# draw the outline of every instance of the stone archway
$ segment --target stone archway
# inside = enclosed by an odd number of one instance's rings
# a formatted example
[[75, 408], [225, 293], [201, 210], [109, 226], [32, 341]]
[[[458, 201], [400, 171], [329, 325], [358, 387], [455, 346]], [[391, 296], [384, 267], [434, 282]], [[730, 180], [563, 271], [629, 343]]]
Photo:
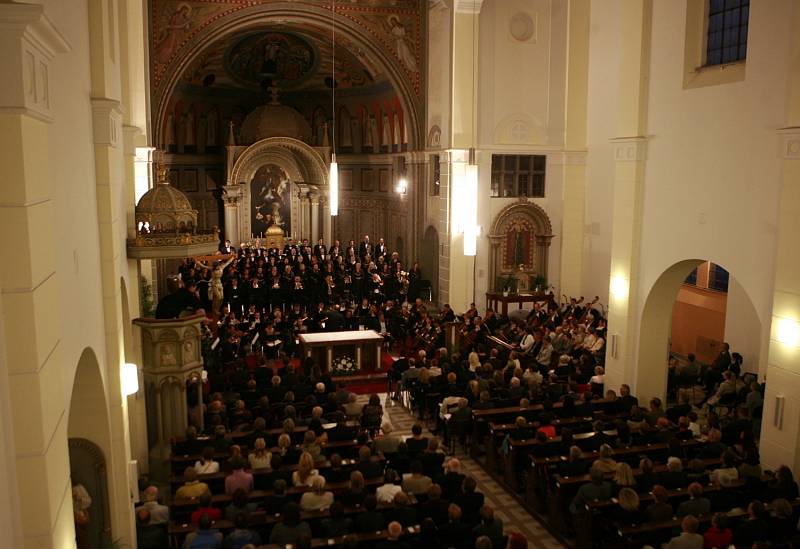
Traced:
[[85, 438], [68, 438], [71, 483], [73, 487], [82, 486], [91, 497], [91, 504], [86, 511], [89, 518], [88, 524], [83, 527], [76, 524], [76, 536], [84, 536], [88, 541], [90, 547], [109, 547], [111, 543], [111, 536], [109, 500], [107, 477], [107, 465], [105, 455], [98, 445]]
[[86, 535], [91, 542], [91, 547], [105, 547], [111, 540], [111, 514], [109, 508], [112, 503], [108, 494], [109, 482], [107, 460], [111, 455], [111, 433], [105, 389], [99, 363], [92, 348], [86, 348], [81, 355], [77, 366], [70, 403], [67, 432], [69, 439], [69, 454], [73, 485], [82, 484], [88, 492], [93, 504], [88, 508], [89, 522], [84, 529], [78, 528], [77, 535]]
[[[654, 283], [647, 296], [642, 312], [639, 328], [638, 347], [635, 354], [636, 362], [632, 372], [626, 367], [627, 372], [612, 373], [614, 382], [629, 383], [640, 398], [644, 397], [648, 399], [654, 396], [664, 399], [666, 395], [668, 373], [666, 365], [670, 350], [670, 341], [675, 303], [682, 285], [690, 273], [697, 267], [708, 260], [688, 259], [676, 263], [665, 270]], [[742, 298], [748, 302], [750, 311], [757, 317], [756, 311], [751, 299], [747, 294], [747, 290], [739, 286]], [[729, 339], [726, 332], [725, 340]]]
[[[301, 3], [273, 2], [240, 7], [212, 17], [192, 29], [184, 43], [179, 44], [165, 65], [155, 70], [153, 81], [156, 86], [154, 127], [163, 128], [168, 115], [168, 106], [170, 98], [180, 83], [181, 76], [200, 55], [206, 46], [223, 37], [236, 33], [242, 34], [251, 30], [262, 28], [265, 23], [280, 21], [280, 25], [317, 28], [330, 28], [332, 15], [329, 6]], [[408, 148], [414, 151], [422, 140], [422, 107], [418, 88], [420, 73], [411, 75], [384, 44], [375, 38], [374, 31], [361, 25], [358, 19], [337, 9], [335, 14], [337, 33], [343, 42], [348, 42], [371, 62], [385, 72], [389, 81], [395, 90], [404, 114], [404, 123], [408, 136]]]
[[550, 245], [553, 237], [550, 219], [544, 210], [536, 204], [523, 199], [506, 207], [498, 213], [493, 222], [488, 236], [491, 246], [489, 264], [489, 278], [490, 286], [493, 291], [499, 291], [498, 282], [499, 277], [508, 275], [516, 271], [519, 264], [523, 265], [522, 272], [528, 275], [548, 277], [548, 262]]
[[296, 139], [285, 137], [270, 137], [259, 141], [247, 147], [242, 147], [229, 167], [225, 192], [225, 223], [226, 237], [238, 242], [249, 240], [253, 234], [251, 215], [252, 203], [251, 182], [260, 168], [271, 164], [284, 172], [291, 183], [291, 211], [292, 227], [290, 236], [297, 238], [307, 237], [314, 241], [321, 237], [330, 240], [330, 223], [328, 214], [320, 218], [320, 203], [325, 208], [327, 191], [328, 163], [320, 151]]

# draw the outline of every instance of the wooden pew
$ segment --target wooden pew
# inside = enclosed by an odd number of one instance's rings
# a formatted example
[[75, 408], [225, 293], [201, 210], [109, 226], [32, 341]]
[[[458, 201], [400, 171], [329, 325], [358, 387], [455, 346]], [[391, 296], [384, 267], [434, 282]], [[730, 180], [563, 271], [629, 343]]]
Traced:
[[[170, 505], [171, 515], [178, 515], [183, 516], [197, 508], [199, 502], [199, 498], [190, 498], [186, 499], [174, 499]], [[212, 495], [212, 504], [214, 507], [223, 508], [230, 504], [232, 500], [231, 496], [224, 494]], [[257, 502], [263, 500], [267, 497], [275, 493], [271, 490], [254, 490], [247, 495], [250, 502]], [[331, 483], [326, 485], [326, 490], [336, 493], [343, 493], [349, 490], [349, 481], [337, 483]], [[294, 499], [299, 500], [303, 493], [311, 491], [310, 487], [293, 487], [287, 487], [286, 494]], [[381, 476], [365, 480], [365, 485], [371, 489], [376, 488], [384, 483], [384, 478]]]
[[[535, 457], [529, 456], [532, 464], [532, 474], [528, 477], [526, 485], [526, 498], [530, 504], [540, 509], [546, 506], [555, 523], [561, 523], [561, 513], [563, 513], [563, 502], [566, 497], [565, 492], [566, 488], [571, 485], [577, 490], [578, 480], [573, 483], [567, 482], [557, 488], [555, 482], [558, 478], [557, 471], [559, 465], [567, 461], [567, 456], [560, 455], [551, 457]], [[621, 461], [642, 455], [649, 455], [652, 460], [653, 454], [664, 453], [669, 449], [667, 443], [658, 443], [614, 449], [612, 457], [616, 460]], [[583, 452], [580, 459], [586, 461], [593, 461], [599, 457], [599, 451]], [[694, 448], [702, 444], [699, 440], [689, 440], [682, 443], [682, 448]], [[544, 501], [541, 494], [545, 494]]]
[[[514, 406], [477, 410], [473, 410], [472, 416], [473, 422], [473, 444], [479, 444], [488, 430], [489, 423], [504, 423], [514, 419], [519, 416], [535, 420], [545, 409], [543, 404], [537, 403], [524, 408], [519, 406]], [[606, 413], [606, 409], [614, 402], [606, 399], [600, 399], [592, 401], [594, 410], [593, 417], [601, 416]], [[553, 410], [555, 413], [564, 406], [562, 402], [557, 402], [553, 404]]]
[[[198, 475], [198, 481], [207, 483], [212, 492], [224, 491], [224, 480], [229, 474], [221, 471], [217, 473]], [[175, 475], [170, 478], [170, 484], [173, 492], [183, 485], [186, 479], [181, 475]], [[321, 460], [315, 463], [315, 468], [322, 473], [326, 469], [330, 468], [331, 464], [329, 460]], [[342, 464], [343, 469], [353, 469], [358, 463], [358, 459], [343, 459]], [[271, 473], [272, 469], [250, 469], [246, 469], [256, 477], [260, 475], [267, 475]], [[280, 469], [281, 471], [292, 472], [298, 469], [298, 464], [285, 464]], [[382, 457], [379, 460], [384, 461]]]

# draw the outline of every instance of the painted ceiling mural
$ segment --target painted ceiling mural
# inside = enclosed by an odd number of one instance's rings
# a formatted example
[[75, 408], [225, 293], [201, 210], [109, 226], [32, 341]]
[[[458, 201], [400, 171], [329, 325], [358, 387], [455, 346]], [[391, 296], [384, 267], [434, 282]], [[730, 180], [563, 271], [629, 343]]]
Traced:
[[[281, 86], [291, 89], [300, 89], [306, 83], [313, 82], [316, 74], [324, 74], [329, 51], [318, 51], [300, 31], [329, 37], [330, 29], [315, 29], [305, 25], [288, 30], [268, 31], [223, 39], [224, 47], [216, 49], [192, 63], [193, 71], [189, 71], [189, 79], [202, 74], [197, 70], [203, 63], [225, 65], [225, 76], [246, 85], [257, 86], [264, 76], [269, 76]], [[154, 96], [158, 98], [168, 91], [163, 89], [171, 68], [181, 62], [193, 45], [203, 42], [204, 32], [224, 19], [236, 18], [239, 11], [255, 6], [276, 3], [276, 0], [151, 0], [151, 71]], [[366, 0], [350, 1], [340, 0], [335, 6], [336, 13], [356, 24], [385, 51], [391, 54], [419, 100], [423, 90], [422, 82], [424, 51], [423, 47], [425, 0]], [[338, 86], [353, 87], [369, 85], [383, 77], [366, 54], [342, 38], [337, 37], [336, 55], [340, 54], [339, 42], [343, 47], [341, 67], [337, 59], [337, 70], [344, 76]], [[294, 4], [329, 10], [332, 4], [326, 0], [305, 0]]]
[[[272, 24], [269, 31], [257, 31], [225, 37], [210, 45], [187, 67], [182, 79], [185, 84], [208, 87], [263, 89], [266, 81], [283, 91], [314, 90], [328, 88], [332, 67], [333, 58], [332, 45], [325, 35], [325, 30], [306, 24], [301, 31], [296, 29], [286, 30]], [[343, 37], [337, 39], [335, 58], [336, 62], [336, 82], [338, 91], [373, 86], [387, 81], [385, 75], [364, 56], [358, 57], [351, 48], [349, 40]]]

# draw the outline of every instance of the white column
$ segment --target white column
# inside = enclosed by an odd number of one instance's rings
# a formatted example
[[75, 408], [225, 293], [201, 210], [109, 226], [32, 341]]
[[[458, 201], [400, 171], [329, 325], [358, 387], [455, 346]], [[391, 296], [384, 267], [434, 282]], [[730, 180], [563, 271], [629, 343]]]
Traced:
[[319, 195], [316, 193], [311, 193], [310, 195], [311, 227], [310, 240], [313, 246], [319, 238]]
[[[796, 472], [800, 466], [800, 386], [800, 253], [798, 249], [800, 230], [800, 134], [800, 74], [795, 70], [793, 82], [793, 100], [788, 118], [790, 126], [779, 131], [780, 152], [782, 160], [782, 186], [779, 204], [776, 268], [771, 328], [766, 373], [766, 386], [760, 446], [762, 462], [772, 469], [786, 464]], [[795, 52], [800, 48], [800, 40], [796, 40]], [[765, 375], [761, 370], [760, 377]]]
[[241, 201], [241, 191], [238, 185], [224, 186], [223, 193], [224, 209], [225, 231], [225, 239], [230, 240], [233, 246], [238, 246], [241, 241], [250, 239], [252, 235], [248, 234], [247, 235], [241, 234], [241, 230], [239, 226], [239, 209]]
[[296, 240], [301, 241], [303, 238], [310, 237], [310, 201], [307, 195], [303, 193], [300, 198], [300, 213], [299, 230], [297, 230]]
[[53, 225], [53, 171], [50, 161], [48, 137], [51, 121], [52, 65], [57, 54], [69, 52], [70, 46], [45, 15], [43, 6], [36, 4], [0, 3], [0, 73], [4, 76], [0, 91], [0, 147], [3, 170], [0, 198], [0, 230], [4, 236], [0, 244], [0, 253], [15, 260], [0, 263], [0, 317], [6, 320], [0, 326], [0, 452], [0, 514], [0, 547], [74, 547], [75, 541], [70, 490], [67, 433], [68, 414], [59, 326], [51, 320], [60, 317], [59, 276], [55, 258], [57, 228]]
[[567, 95], [565, 146], [563, 169], [564, 186], [559, 293], [574, 296], [582, 295], [583, 246], [585, 209], [586, 167], [586, 138], [588, 86], [590, 1], [586, 0], [569, 0], [568, 8]]
[[651, 7], [650, 0], [628, 0], [622, 13], [621, 28], [618, 105], [616, 134], [618, 138], [612, 139], [615, 165], [608, 319], [608, 337], [617, 339], [616, 353], [608, 352], [606, 358], [607, 386], [617, 389], [622, 382], [630, 384], [635, 394], [644, 402], [655, 396], [665, 397], [666, 387], [665, 349], [651, 344], [640, 351], [652, 353], [644, 363], [640, 353], [638, 371], [636, 367], [635, 345], [639, 321], [637, 314], [637, 299], [639, 291], [639, 267], [646, 150], [646, 115]]
[[322, 205], [322, 215], [323, 217], [322, 222], [323, 238], [327, 246], [331, 246], [333, 242], [334, 238], [332, 234], [332, 219], [330, 213], [330, 209], [328, 200], [324, 196], [320, 198]]

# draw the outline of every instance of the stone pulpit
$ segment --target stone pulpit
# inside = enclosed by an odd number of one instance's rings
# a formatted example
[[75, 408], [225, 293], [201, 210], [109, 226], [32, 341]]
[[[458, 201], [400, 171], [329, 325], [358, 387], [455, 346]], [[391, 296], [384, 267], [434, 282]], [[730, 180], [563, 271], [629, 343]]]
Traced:
[[203, 314], [183, 318], [169, 319], [136, 318], [132, 322], [141, 329], [142, 343], [143, 372], [148, 418], [153, 418], [149, 424], [151, 462], [151, 470], [160, 470], [165, 460], [169, 460], [171, 439], [184, 436], [188, 423], [187, 386], [198, 392], [197, 396], [202, 402], [202, 378], [203, 364], [201, 352], [201, 335], [204, 318]]

